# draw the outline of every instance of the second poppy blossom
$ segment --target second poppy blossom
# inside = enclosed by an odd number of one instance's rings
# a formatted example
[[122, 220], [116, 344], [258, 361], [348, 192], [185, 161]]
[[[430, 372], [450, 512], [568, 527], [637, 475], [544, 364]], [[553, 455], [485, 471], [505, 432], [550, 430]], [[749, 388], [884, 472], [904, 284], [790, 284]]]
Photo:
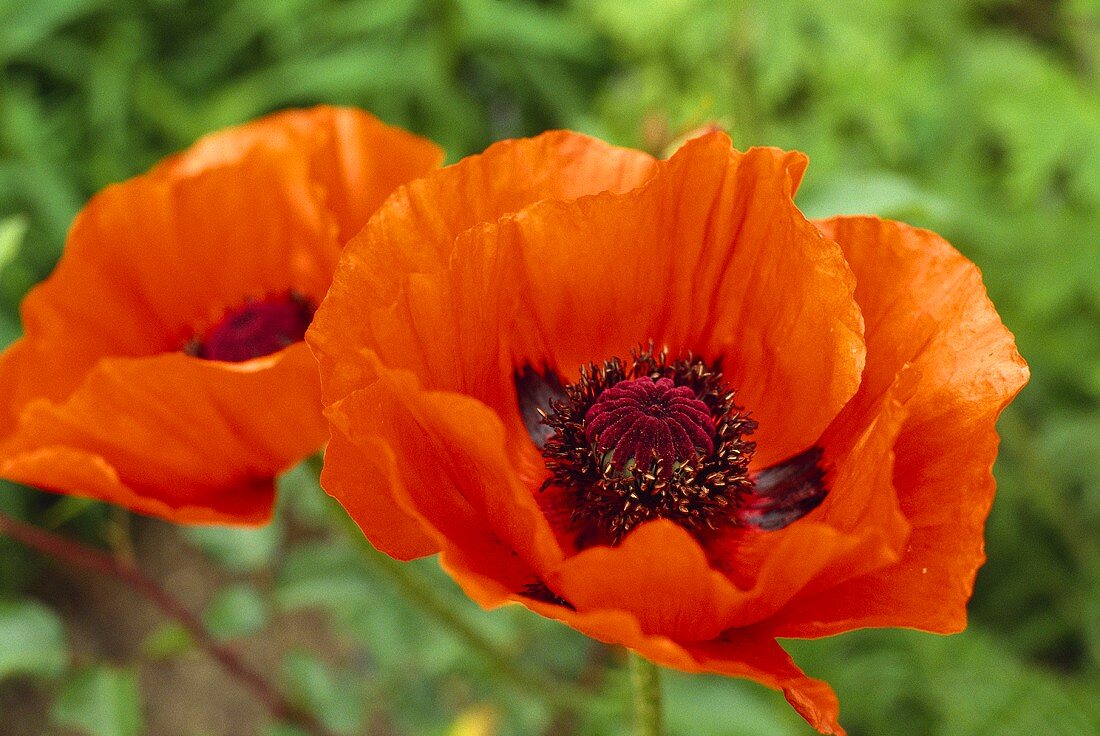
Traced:
[[100, 192], [78, 216], [56, 271], [25, 298], [22, 308], [25, 335], [0, 356], [0, 477], [55, 491], [96, 498], [180, 522], [260, 523], [270, 515], [275, 475], [321, 446], [327, 433], [320, 415], [316, 364], [301, 338], [329, 284], [344, 240], [362, 226], [391, 189], [438, 166], [443, 154], [436, 146], [354, 109], [320, 108], [282, 113], [210, 136], [143, 175]]

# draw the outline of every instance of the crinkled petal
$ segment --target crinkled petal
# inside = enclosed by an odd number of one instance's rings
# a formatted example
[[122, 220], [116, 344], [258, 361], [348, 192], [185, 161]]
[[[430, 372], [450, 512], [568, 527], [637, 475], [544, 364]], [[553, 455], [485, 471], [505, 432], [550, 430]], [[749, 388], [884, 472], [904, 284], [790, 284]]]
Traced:
[[838, 247], [802, 217], [789, 197], [805, 159], [768, 148], [737, 153], [723, 134], [715, 133], [690, 141], [641, 186], [623, 194], [608, 192], [570, 202], [545, 201], [482, 231], [482, 237], [497, 237], [500, 248], [523, 254], [525, 275], [521, 290], [526, 306], [512, 340], [516, 362], [546, 361], [571, 378], [582, 364], [621, 355], [648, 341], [722, 360], [723, 372], [757, 422], [757, 462], [764, 467], [810, 446], [858, 387], [864, 358], [861, 316], [853, 298], [854, 281]]
[[[571, 199], [607, 190], [623, 191], [641, 184], [652, 172], [656, 161], [640, 152], [617, 148], [587, 136], [563, 131], [546, 133], [535, 138], [502, 142], [400, 189], [382, 206], [365, 230], [347, 245], [328, 297], [318, 311], [308, 337], [319, 359], [328, 402], [364, 386], [372, 378], [359, 346], [370, 345], [388, 366], [415, 370], [430, 388], [453, 389], [445, 380], [448, 354], [435, 341], [451, 345], [453, 332], [444, 319], [461, 318], [453, 303], [433, 302], [433, 289], [442, 297], [440, 282], [461, 284], [461, 279], [438, 275], [452, 267], [478, 269], [474, 254], [454, 255], [458, 235], [480, 224], [489, 223], [543, 199]], [[489, 286], [504, 293], [515, 288], [515, 279], [502, 272]], [[485, 362], [489, 356], [473, 352], [484, 343], [480, 339], [455, 356], [470, 355], [470, 361]], [[476, 301], [456, 305], [477, 312]], [[512, 257], [485, 252], [488, 259]], [[486, 296], [492, 304], [500, 300], [491, 293]]]
[[729, 632], [718, 641], [688, 647], [688, 651], [698, 663], [701, 670], [726, 675], [751, 679], [772, 688], [781, 690], [790, 705], [812, 726], [821, 733], [843, 736], [847, 733], [838, 723], [839, 705], [836, 695], [826, 682], [806, 676], [776, 641], [760, 632], [749, 629], [738, 629]]
[[727, 572], [733, 581], [754, 593], [750, 606], [746, 605], [736, 625], [754, 624], [780, 612], [793, 598], [834, 586], [846, 580], [894, 564], [900, 558], [910, 530], [908, 522], [900, 508], [893, 482], [894, 446], [906, 415], [898, 403], [892, 401], [878, 413], [873, 422], [855, 439], [827, 432], [822, 441], [829, 494], [821, 506], [799, 521], [779, 531], [762, 532], [754, 529], [732, 529], [711, 545], [711, 552], [719, 568]]
[[412, 371], [427, 388], [460, 392], [480, 400], [506, 416], [502, 406], [512, 398], [512, 371], [502, 346], [502, 338], [515, 316], [514, 254], [460, 236], [450, 268], [429, 272], [393, 276], [405, 283], [392, 302], [380, 304], [347, 279], [343, 268], [337, 274], [330, 293], [305, 337], [323, 366], [328, 402], [340, 398], [344, 391], [367, 386], [387, 367]]
[[100, 361], [70, 396], [60, 403], [38, 398], [24, 406], [16, 429], [0, 447], [0, 475], [19, 482], [73, 494], [90, 496], [177, 521], [211, 521], [239, 514], [240, 523], [264, 521], [271, 511], [273, 477], [321, 446], [328, 433], [318, 409], [320, 399], [314, 364], [305, 345], [300, 343], [266, 357], [235, 364], [201, 360], [177, 353], [141, 358], [113, 358]]
[[657, 520], [640, 525], [616, 547], [593, 547], [570, 557], [546, 579], [552, 589], [582, 611], [605, 609], [627, 611], [639, 621], [643, 631], [650, 634], [662, 634], [678, 641], [697, 641], [711, 639], [730, 626], [744, 597], [723, 574], [711, 568], [699, 543], [684, 529], [671, 521]]
[[328, 287], [339, 252], [332, 216], [324, 211], [300, 159], [259, 149], [230, 168], [212, 169], [182, 181], [144, 176], [103, 190], [77, 217], [60, 263], [49, 278], [30, 292], [21, 306], [25, 333], [17, 348], [0, 355], [0, 370], [9, 381], [0, 432], [11, 431], [21, 406], [35, 397], [62, 402], [99, 360], [106, 357], [142, 357], [181, 350], [194, 335], [249, 299], [295, 291], [318, 303]]
[[984, 560], [983, 527], [996, 488], [991, 471], [998, 443], [994, 424], [1001, 411], [1027, 381], [1028, 370], [986, 294], [977, 268], [937, 235], [901, 224], [869, 217], [843, 217], [819, 223], [819, 227], [842, 246], [858, 280], [856, 295], [867, 321], [868, 363], [862, 388], [838, 421], [875, 414], [872, 407], [902, 379], [910, 382], [903, 404], [907, 415], [895, 446], [894, 482], [901, 510], [913, 528], [899, 562], [816, 594], [802, 596], [781, 612], [774, 628], [784, 636], [820, 636], [865, 626], [904, 626], [946, 633], [960, 630], [966, 625], [965, 605], [970, 596], [976, 571]]
[[255, 147], [266, 147], [278, 153], [291, 151], [308, 156], [311, 179], [323, 187], [327, 196], [327, 206], [340, 224], [339, 241], [344, 243], [360, 230], [377, 208], [394, 189], [438, 167], [445, 157], [442, 149], [432, 142], [401, 129], [387, 125], [362, 109], [319, 106], [308, 109], [283, 111], [242, 125], [216, 132], [204, 137], [189, 149], [162, 162], [151, 173], [159, 176], [174, 177], [193, 175], [215, 167], [236, 166]]
[[0, 476], [16, 482], [67, 495], [109, 502], [144, 515], [162, 518], [180, 524], [262, 525], [270, 520], [273, 509], [274, 478], [245, 479], [225, 485], [218, 493], [198, 491], [193, 499], [174, 499], [168, 502], [125, 483], [111, 464], [101, 456], [87, 451], [65, 446], [45, 446], [17, 454], [0, 462]]
[[[393, 490], [401, 484], [397, 461], [392, 448], [378, 437], [361, 437], [359, 443], [353, 442], [344, 432], [345, 421], [334, 419], [320, 479], [321, 486], [335, 496], [365, 535], [377, 549], [399, 560], [410, 560], [439, 552], [439, 547], [423, 529], [419, 513], [407, 511]], [[355, 493], [343, 491], [354, 487]]]
[[[507, 457], [504, 427], [495, 412], [476, 400], [456, 393], [424, 391], [409, 372], [385, 370], [373, 384], [332, 405], [326, 413], [336, 430], [361, 448], [369, 447], [371, 437], [384, 442], [394, 454], [393, 468], [385, 475], [373, 474], [364, 480], [387, 484], [361, 494], [364, 479], [356, 479], [338, 466], [325, 477], [327, 491], [341, 501], [368, 533], [376, 524], [369, 518], [375, 506], [393, 502], [394, 493], [406, 493], [415, 517], [423, 518], [422, 531], [427, 538], [434, 532], [458, 546], [503, 543], [535, 571], [545, 570], [560, 561], [562, 553], [546, 521], [538, 509], [529, 489], [519, 481]], [[356, 457], [330, 454], [332, 463], [356, 462]]]

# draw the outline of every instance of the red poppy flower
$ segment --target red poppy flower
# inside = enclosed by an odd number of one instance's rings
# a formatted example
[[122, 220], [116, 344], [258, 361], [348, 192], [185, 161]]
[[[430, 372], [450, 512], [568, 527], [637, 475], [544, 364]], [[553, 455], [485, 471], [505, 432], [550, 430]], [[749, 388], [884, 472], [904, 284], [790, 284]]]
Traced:
[[872, 217], [808, 222], [791, 201], [807, 162], [804, 155], [763, 148], [737, 153], [721, 132], [693, 139], [666, 162], [560, 131], [500, 145], [399, 189], [344, 251], [334, 282], [307, 335], [321, 366], [323, 396], [332, 432], [322, 479], [377, 547], [401, 560], [441, 552], [441, 563], [484, 607], [517, 602], [606, 642], [620, 643], [667, 667], [745, 677], [782, 690], [793, 706], [821, 732], [839, 733], [837, 700], [828, 686], [803, 674], [776, 642], [776, 636], [816, 637], [867, 626], [904, 626], [940, 632], [960, 631], [976, 570], [983, 560], [982, 528], [994, 491], [995, 419], [1028, 378], [1026, 366], [987, 298], [977, 269], [935, 234]]
[[50, 490], [96, 498], [179, 522], [261, 522], [271, 514], [274, 475], [321, 446], [328, 435], [320, 411], [316, 364], [301, 338], [329, 284], [344, 239], [359, 229], [393, 188], [438, 166], [443, 155], [436, 146], [356, 110], [326, 108], [286, 112], [209, 136], [146, 174], [102, 191], [76, 218], [61, 261], [50, 278], [30, 292], [21, 306], [25, 335], [0, 357], [0, 477]]

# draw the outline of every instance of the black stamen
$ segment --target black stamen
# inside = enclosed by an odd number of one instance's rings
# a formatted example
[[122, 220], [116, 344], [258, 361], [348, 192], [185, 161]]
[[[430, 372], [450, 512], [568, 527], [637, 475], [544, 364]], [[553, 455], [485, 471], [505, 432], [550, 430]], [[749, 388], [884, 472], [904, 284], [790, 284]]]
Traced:
[[544, 418], [552, 411], [551, 404], [565, 398], [565, 391], [557, 372], [546, 366], [541, 371], [526, 363], [522, 368], [514, 372], [514, 380], [520, 413], [526, 428], [536, 446], [541, 450], [547, 441], [555, 431], [544, 422]]
[[542, 580], [537, 580], [524, 586], [519, 594], [529, 598], [543, 602], [561, 606], [573, 611], [577, 609], [567, 600], [557, 595]]
[[[635, 351], [630, 362], [616, 358], [582, 367], [580, 380], [564, 388], [564, 397], [552, 402], [552, 411], [543, 422], [554, 431], [543, 444], [543, 454], [551, 474], [542, 487], [558, 486], [571, 498], [574, 541], [579, 548], [600, 543], [616, 544], [639, 523], [658, 518], [669, 519], [701, 536], [736, 522], [733, 516], [739, 495], [752, 489], [747, 467], [756, 445], [744, 438], [755, 430], [755, 424], [734, 402], [734, 392], [723, 382], [721, 373], [713, 366], [689, 356], [670, 362], [664, 352], [654, 354], [652, 349]], [[674, 443], [663, 437], [671, 422], [645, 420], [663, 436], [635, 438], [629, 448], [634, 454], [646, 448], [651, 455], [642, 462], [633, 456], [611, 457], [600, 441], [589, 413], [604, 391], [621, 383], [644, 378], [654, 385], [667, 379], [692, 412], [710, 413], [705, 421], [691, 422], [677, 414], [677, 423], [688, 439]], [[691, 441], [687, 431], [708, 433]], [[667, 411], [683, 412], [682, 406], [669, 406]]]
[[766, 531], [774, 531], [785, 527], [803, 517], [822, 503], [829, 492], [825, 484], [826, 469], [822, 466], [823, 451], [819, 446], [814, 447], [754, 474], [752, 490], [741, 496], [735, 515], [736, 523]]

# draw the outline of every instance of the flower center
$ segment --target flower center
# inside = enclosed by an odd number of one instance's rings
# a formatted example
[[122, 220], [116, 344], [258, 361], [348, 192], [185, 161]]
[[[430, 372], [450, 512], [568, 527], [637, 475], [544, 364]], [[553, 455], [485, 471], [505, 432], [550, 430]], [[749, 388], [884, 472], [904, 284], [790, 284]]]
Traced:
[[190, 341], [183, 349], [187, 354], [205, 359], [232, 362], [241, 362], [273, 353], [303, 339], [315, 311], [308, 299], [296, 293], [290, 293], [249, 302], [226, 312], [220, 321], [207, 330], [205, 334]]
[[625, 380], [604, 389], [584, 416], [584, 435], [611, 468], [622, 471], [632, 466], [641, 472], [647, 472], [654, 464], [667, 476], [676, 464], [689, 460], [700, 449], [704, 455], [712, 451], [715, 426], [708, 407], [688, 385], [676, 386], [671, 378], [643, 377]]
[[601, 365], [582, 366], [580, 380], [563, 388], [561, 399], [552, 401], [543, 423], [553, 431], [541, 448], [551, 474], [542, 488], [556, 487], [565, 491], [579, 547], [603, 543], [616, 544], [639, 523], [658, 518], [670, 519], [699, 535], [734, 523], [739, 498], [753, 489], [747, 468], [756, 445], [745, 439], [757, 426], [734, 402], [734, 395], [715, 366], [690, 356], [670, 362], [666, 354], [650, 351], [636, 351], [629, 362], [615, 357]]

